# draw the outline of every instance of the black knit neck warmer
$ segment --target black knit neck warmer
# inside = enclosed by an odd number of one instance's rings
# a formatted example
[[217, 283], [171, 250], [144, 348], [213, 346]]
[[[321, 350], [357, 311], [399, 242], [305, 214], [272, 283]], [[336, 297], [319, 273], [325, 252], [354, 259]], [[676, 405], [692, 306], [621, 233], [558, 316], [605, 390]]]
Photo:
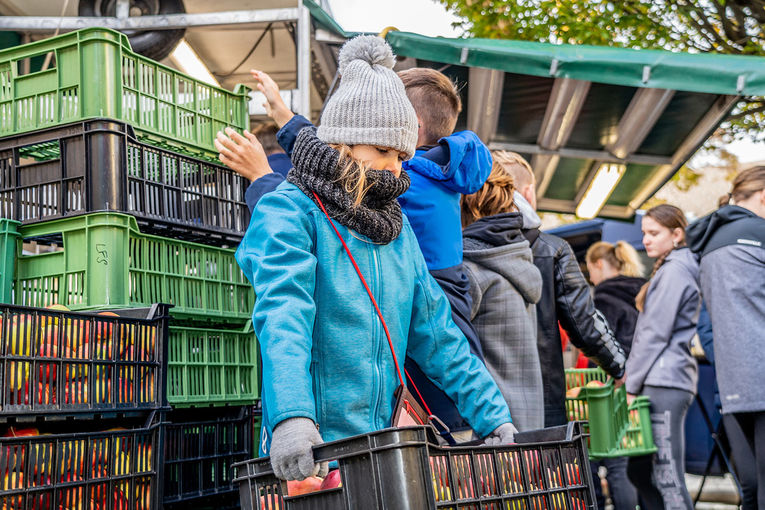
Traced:
[[319, 196], [330, 217], [345, 226], [367, 237], [375, 243], [388, 244], [397, 238], [402, 228], [402, 213], [400, 205], [396, 199], [407, 190], [410, 184], [409, 176], [403, 170], [397, 179], [392, 172], [385, 170], [368, 170], [366, 174], [367, 182], [371, 187], [360, 204], [354, 207], [354, 198], [345, 190], [343, 185], [339, 180], [340, 171], [344, 164], [339, 161], [339, 152], [317, 138], [315, 128], [307, 127], [300, 131], [294, 146], [292, 157], [294, 168], [287, 174], [287, 181], [301, 189], [309, 198], [315, 202], [314, 192]]

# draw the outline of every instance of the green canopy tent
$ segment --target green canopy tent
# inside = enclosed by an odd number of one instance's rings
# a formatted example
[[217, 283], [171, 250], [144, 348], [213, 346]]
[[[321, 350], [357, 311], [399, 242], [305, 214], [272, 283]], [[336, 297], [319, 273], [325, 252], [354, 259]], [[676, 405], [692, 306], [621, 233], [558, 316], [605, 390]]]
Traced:
[[[505, 40], [440, 38], [390, 30], [385, 36], [399, 58], [399, 67], [424, 66], [440, 69], [460, 85], [464, 107], [457, 128], [475, 130], [491, 148], [515, 151], [527, 157], [535, 171], [540, 210], [573, 213], [579, 208], [580, 215], [628, 218], [686, 162], [726, 118], [741, 96], [765, 95], [765, 58], [714, 54], [693, 54], [605, 47], [564, 45]], [[351, 36], [314, 3], [306, 0], [316, 28], [343, 39]]]

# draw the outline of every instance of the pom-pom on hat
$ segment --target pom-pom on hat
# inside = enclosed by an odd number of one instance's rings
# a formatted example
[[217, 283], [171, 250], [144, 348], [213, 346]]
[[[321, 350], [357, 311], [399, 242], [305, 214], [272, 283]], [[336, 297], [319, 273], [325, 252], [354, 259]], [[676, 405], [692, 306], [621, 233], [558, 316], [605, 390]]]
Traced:
[[405, 153], [410, 158], [414, 155], [417, 141], [418, 125], [416, 113], [406, 95], [404, 85], [393, 69], [395, 58], [389, 44], [377, 36], [362, 35], [350, 40], [341, 48], [338, 60], [338, 69], [341, 76], [340, 84], [325, 106], [317, 133], [318, 138], [327, 143], [351, 145], [362, 144], [393, 148]]

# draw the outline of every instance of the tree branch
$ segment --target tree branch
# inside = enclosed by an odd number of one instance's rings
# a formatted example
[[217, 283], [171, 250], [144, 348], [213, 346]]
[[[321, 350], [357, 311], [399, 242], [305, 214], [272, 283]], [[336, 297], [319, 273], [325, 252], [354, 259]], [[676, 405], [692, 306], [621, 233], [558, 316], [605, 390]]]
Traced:
[[733, 121], [742, 119], [750, 115], [761, 113], [765, 112], [765, 103], [763, 105], [733, 114], [728, 116], [727, 121]]

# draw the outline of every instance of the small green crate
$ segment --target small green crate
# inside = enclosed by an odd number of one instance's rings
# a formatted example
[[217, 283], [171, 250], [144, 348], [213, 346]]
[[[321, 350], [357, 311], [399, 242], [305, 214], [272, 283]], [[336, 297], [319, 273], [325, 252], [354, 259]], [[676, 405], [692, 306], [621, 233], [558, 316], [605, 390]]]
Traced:
[[[150, 143], [181, 150], [195, 156], [218, 157], [213, 142], [216, 133], [229, 125], [241, 131], [249, 128], [248, 88], [239, 84], [233, 92], [205, 83], [133, 52], [126, 36], [118, 32], [102, 28], [89, 28], [0, 51], [0, 137], [97, 117], [106, 117], [128, 122]], [[50, 68], [22, 75], [21, 60], [53, 54]]]
[[[236, 262], [233, 249], [226, 249], [140, 233], [134, 217], [116, 213], [94, 213], [19, 227], [20, 238], [16, 240], [16, 267], [12, 290], [14, 303], [22, 305], [42, 307], [61, 303], [73, 310], [142, 307], [158, 302], [173, 304], [171, 315], [177, 318], [200, 321], [238, 320], [240, 324], [251, 317], [255, 296], [252, 288]], [[22, 254], [22, 241], [35, 240], [42, 248], [54, 250], [38, 254]], [[3, 288], [10, 287], [8, 275], [4, 275]]]
[[2, 218], [0, 221], [0, 303], [12, 303], [11, 283], [14, 273], [17, 241], [20, 237], [18, 230], [20, 222], [13, 220]]
[[643, 396], [638, 396], [629, 406], [629, 425], [625, 434], [620, 443], [619, 450], [619, 456], [638, 456], [651, 454], [657, 451], [653, 438], [650, 414], [650, 401], [649, 397]]
[[[594, 459], [618, 457], [623, 455], [619, 450], [620, 442], [628, 428], [628, 410], [624, 386], [614, 389], [614, 383], [601, 368], [592, 369], [566, 369], [566, 388], [567, 392], [566, 403], [568, 417], [570, 421], [589, 421], [585, 428], [590, 434], [588, 447], [590, 458]], [[602, 386], [589, 387], [585, 386], [594, 381], [600, 382]], [[576, 395], [572, 390], [576, 387], [581, 388]]]
[[175, 407], [201, 406], [252, 405], [259, 397], [259, 362], [258, 343], [250, 320], [241, 330], [204, 328], [181, 326], [179, 321], [172, 321], [170, 327], [168, 355], [168, 402]]

